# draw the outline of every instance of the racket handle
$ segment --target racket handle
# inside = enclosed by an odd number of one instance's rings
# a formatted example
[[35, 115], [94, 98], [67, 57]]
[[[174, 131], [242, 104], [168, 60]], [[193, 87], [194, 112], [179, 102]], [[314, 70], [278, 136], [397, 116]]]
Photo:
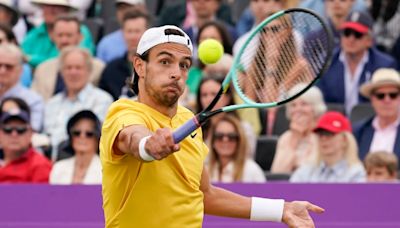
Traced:
[[200, 127], [200, 125], [196, 117], [194, 117], [181, 126], [174, 132], [173, 133], [173, 138], [175, 143], [179, 143], [191, 133], [199, 127]]

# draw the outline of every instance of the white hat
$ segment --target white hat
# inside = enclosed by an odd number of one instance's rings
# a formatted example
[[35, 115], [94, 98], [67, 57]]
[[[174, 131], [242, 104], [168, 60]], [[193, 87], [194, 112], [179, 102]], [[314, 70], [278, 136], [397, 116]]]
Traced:
[[30, 0], [31, 2], [31, 3], [39, 5], [51, 5], [62, 6], [67, 7], [74, 10], [77, 10], [77, 8], [72, 5], [71, 4], [69, 0]]
[[[189, 48], [192, 53], [193, 51], [193, 46], [189, 36], [182, 30], [176, 26], [170, 25], [166, 25], [159, 27], [154, 27], [147, 30], [144, 33], [141, 37], [137, 47], [137, 54], [141, 55], [153, 47], [160, 44], [167, 43], [176, 43], [181, 44]], [[182, 35], [172, 34], [166, 34], [168, 29], [178, 30]]]
[[12, 0], [0, 0], [0, 5], [5, 7], [6, 8], [12, 13], [12, 17], [11, 22], [12, 26], [16, 25], [18, 21], [19, 17], [19, 13], [14, 6]]
[[381, 68], [381, 69], [376, 70], [372, 76], [372, 77], [371, 81], [365, 83], [361, 86], [360, 91], [361, 94], [366, 97], [370, 97], [372, 91], [378, 88], [383, 86], [390, 85], [396, 86], [400, 88], [400, 76], [398, 72], [394, 69], [385, 68]]
[[145, 1], [143, 0], [116, 0], [117, 5], [119, 3], [123, 3], [131, 5], [144, 4], [145, 4]]

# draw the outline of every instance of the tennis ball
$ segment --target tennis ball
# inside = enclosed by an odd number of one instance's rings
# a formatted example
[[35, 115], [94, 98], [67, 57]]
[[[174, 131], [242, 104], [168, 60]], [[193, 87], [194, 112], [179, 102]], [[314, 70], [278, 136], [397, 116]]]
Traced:
[[222, 57], [224, 53], [224, 49], [221, 43], [218, 41], [214, 39], [207, 39], [203, 41], [199, 44], [198, 51], [198, 56], [201, 61], [205, 64], [213, 64], [217, 62]]

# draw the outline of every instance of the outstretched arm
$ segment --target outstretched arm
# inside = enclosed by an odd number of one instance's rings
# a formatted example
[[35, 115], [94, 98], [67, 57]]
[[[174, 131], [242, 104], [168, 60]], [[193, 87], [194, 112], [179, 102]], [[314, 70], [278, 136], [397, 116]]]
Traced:
[[246, 197], [211, 185], [207, 171], [204, 167], [201, 182], [201, 189], [204, 194], [204, 207], [205, 213], [218, 216], [240, 218], [263, 221], [273, 221], [282, 222], [288, 225], [288, 227], [314, 227], [314, 224], [308, 212], [311, 211], [318, 213], [322, 213], [324, 209], [305, 201], [301, 201], [285, 202], [282, 207], [279, 207], [279, 200], [272, 200]]

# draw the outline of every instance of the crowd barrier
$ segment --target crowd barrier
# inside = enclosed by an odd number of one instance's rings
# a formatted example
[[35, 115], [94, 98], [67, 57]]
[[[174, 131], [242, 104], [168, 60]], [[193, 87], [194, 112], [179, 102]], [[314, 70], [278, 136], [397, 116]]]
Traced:
[[[300, 184], [278, 183], [270, 183], [266, 184], [223, 184], [217, 185], [244, 195], [277, 198], [284, 198], [288, 200], [308, 200], [325, 208], [326, 212], [320, 215], [312, 214], [317, 227], [336, 228], [342, 227], [389, 228], [400, 227], [400, 184]], [[28, 185], [0, 185], [0, 227], [25, 228], [91, 228], [104, 227], [104, 220], [102, 208], [101, 186], [84, 186], [80, 185], [70, 186]], [[278, 223], [258, 222], [252, 222], [245, 220], [205, 216], [203, 228], [237, 228], [286, 227]]]

